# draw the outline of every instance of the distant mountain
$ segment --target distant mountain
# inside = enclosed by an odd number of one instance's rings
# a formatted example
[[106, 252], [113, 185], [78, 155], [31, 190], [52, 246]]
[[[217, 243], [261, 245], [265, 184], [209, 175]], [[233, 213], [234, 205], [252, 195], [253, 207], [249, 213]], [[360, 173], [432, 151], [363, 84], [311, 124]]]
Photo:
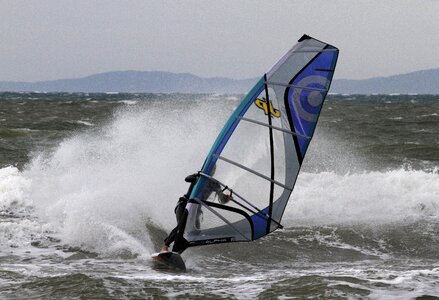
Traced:
[[153, 71], [117, 71], [98, 74], [76, 79], [66, 79], [49, 81], [31, 82], [0, 82], [0, 91], [35, 91], [58, 92], [139, 92], [164, 93], [245, 93], [257, 81], [253, 79], [236, 80], [222, 77], [204, 78], [186, 73], [179, 74], [167, 72]]
[[424, 94], [439, 94], [439, 68], [435, 69], [425, 70], [386, 77], [379, 77], [363, 80], [350, 80], [342, 79], [334, 81], [331, 87], [331, 92], [334, 93], [361, 94], [373, 94], [371, 93], [386, 94], [396, 93], [405, 94], [413, 93]]
[[[186, 73], [177, 74], [168, 72], [152, 71], [119, 71], [98, 74], [76, 79], [68, 79], [34, 82], [0, 82], [0, 91], [35, 91], [58, 92], [129, 92], [174, 93], [246, 93], [256, 81], [256, 78], [239, 80], [221, 77], [205, 78]], [[397, 93], [406, 94], [410, 93], [427, 94], [439, 94], [439, 68], [386, 77], [380, 77], [363, 80], [350, 80], [344, 79], [334, 80], [331, 89], [331, 93], [365, 94], [380, 93], [384, 94]]]

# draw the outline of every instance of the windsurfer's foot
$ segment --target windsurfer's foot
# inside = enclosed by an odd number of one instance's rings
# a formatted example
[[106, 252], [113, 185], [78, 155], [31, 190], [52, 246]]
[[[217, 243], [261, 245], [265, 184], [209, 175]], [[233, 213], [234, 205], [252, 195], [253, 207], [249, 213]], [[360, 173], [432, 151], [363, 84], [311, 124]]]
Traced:
[[160, 251], [161, 252], [168, 252], [169, 250], [167, 245], [163, 245]]

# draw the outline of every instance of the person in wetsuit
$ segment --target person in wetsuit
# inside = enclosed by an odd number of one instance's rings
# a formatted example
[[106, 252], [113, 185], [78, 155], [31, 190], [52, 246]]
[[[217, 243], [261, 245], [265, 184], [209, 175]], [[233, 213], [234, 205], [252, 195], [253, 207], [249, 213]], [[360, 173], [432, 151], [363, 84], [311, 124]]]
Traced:
[[[193, 189], [197, 180], [200, 175], [197, 173], [185, 177], [185, 181], [191, 184], [186, 194], [179, 198], [179, 199], [174, 210], [176, 217], [177, 222], [177, 226], [173, 229], [165, 239], [164, 244], [161, 249], [161, 252], [168, 252], [170, 244], [175, 241], [178, 231], [180, 221], [183, 215], [184, 211]], [[209, 180], [208, 185], [206, 192], [203, 197], [203, 201], [208, 198], [213, 191], [218, 195], [218, 201], [223, 205], [234, 198], [230, 195], [225, 195], [221, 189], [220, 184], [213, 180]], [[215, 171], [215, 168], [212, 173], [212, 175]], [[201, 215], [201, 209], [200, 212]]]
[[186, 177], [185, 181], [190, 183], [189, 189], [188, 190], [186, 194], [179, 198], [179, 199], [174, 210], [176, 217], [177, 222], [177, 226], [173, 229], [165, 239], [164, 244], [161, 249], [161, 252], [165, 252], [169, 251], [169, 247], [171, 243], [175, 241], [177, 234], [180, 220], [183, 216], [184, 210], [189, 199], [190, 195], [197, 180], [199, 175], [197, 174], [193, 174]]

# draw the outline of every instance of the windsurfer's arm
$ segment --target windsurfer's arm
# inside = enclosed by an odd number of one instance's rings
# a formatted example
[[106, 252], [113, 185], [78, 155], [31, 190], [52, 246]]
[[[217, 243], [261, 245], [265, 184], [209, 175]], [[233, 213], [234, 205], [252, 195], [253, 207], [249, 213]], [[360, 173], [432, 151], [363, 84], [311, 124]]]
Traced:
[[[229, 187], [222, 188], [222, 187], [217, 181], [213, 180], [209, 180], [208, 187], [206, 190], [210, 191], [209, 194], [209, 195], [214, 192], [215, 192], [217, 199], [218, 197], [218, 201], [220, 204], [224, 204], [228, 202], [233, 199], [231, 191], [229, 195], [225, 194], [225, 191], [230, 189], [227, 188]], [[205, 199], [206, 199], [209, 197], [207, 196]]]
[[[218, 201], [219, 203], [224, 204], [225, 204], [231, 200], [233, 200], [232, 191], [228, 189], [227, 185], [224, 189], [219, 189], [221, 190], [217, 191]], [[231, 192], [229, 194], [225, 194], [225, 191], [228, 190]]]
[[231, 200], [233, 200], [233, 196], [231, 195], [227, 195], [223, 193], [219, 193], [218, 195], [218, 199], [219, 203], [224, 204], [225, 204]]

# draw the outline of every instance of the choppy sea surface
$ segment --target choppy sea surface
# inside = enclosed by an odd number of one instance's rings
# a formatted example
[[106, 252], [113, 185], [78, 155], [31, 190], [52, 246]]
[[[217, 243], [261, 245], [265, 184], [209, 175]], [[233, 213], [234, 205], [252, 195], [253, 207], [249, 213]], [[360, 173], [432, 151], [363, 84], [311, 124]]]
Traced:
[[417, 95], [330, 95], [323, 109], [316, 132], [282, 222], [286, 228], [254, 242], [189, 248], [183, 255], [188, 269], [186, 274], [153, 270], [148, 256], [158, 250], [166, 233], [175, 226], [174, 204], [187, 188], [184, 177], [200, 168], [210, 147], [223, 124], [239, 101], [240, 95], [90, 94], [0, 93], [0, 299], [27, 299], [36, 298], [59, 299], [207, 298], [269, 299], [276, 298], [421, 299], [439, 295], [439, 96]]

